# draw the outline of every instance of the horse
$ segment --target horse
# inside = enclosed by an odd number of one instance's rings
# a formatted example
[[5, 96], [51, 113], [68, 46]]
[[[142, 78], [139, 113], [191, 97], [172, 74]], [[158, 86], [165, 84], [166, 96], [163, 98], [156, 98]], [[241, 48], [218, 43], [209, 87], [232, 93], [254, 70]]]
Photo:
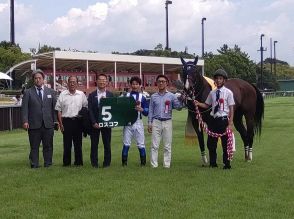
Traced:
[[[264, 116], [264, 101], [261, 93], [256, 86], [240, 79], [235, 78], [226, 80], [225, 86], [233, 92], [235, 102], [233, 123], [236, 129], [240, 134], [244, 145], [245, 157], [245, 161], [251, 161], [253, 157], [252, 152], [253, 140], [255, 134], [261, 135], [262, 123]], [[186, 100], [186, 104], [188, 109], [188, 119], [190, 118], [194, 129], [197, 135], [203, 163], [207, 165], [207, 160], [205, 151], [205, 147], [203, 134], [203, 130], [199, 125], [196, 116], [195, 106], [193, 100], [196, 100], [200, 102], [205, 102], [206, 99], [212, 88], [205, 78], [202, 76], [201, 68], [197, 67], [198, 57], [195, 58], [194, 62], [186, 62], [181, 56], [182, 68], [181, 82], [183, 87], [182, 92]], [[211, 109], [206, 110], [199, 108], [200, 113], [204, 122], [209, 123], [211, 119], [210, 113]], [[245, 118], [246, 128], [243, 122], [243, 117]]]

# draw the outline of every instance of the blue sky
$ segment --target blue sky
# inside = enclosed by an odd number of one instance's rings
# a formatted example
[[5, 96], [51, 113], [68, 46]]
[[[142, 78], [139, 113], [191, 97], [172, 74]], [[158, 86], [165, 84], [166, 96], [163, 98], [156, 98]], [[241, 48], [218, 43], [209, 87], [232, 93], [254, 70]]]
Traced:
[[[64, 49], [76, 49], [85, 51], [89, 50], [107, 53], [114, 51], [125, 52], [131, 52], [141, 48], [152, 49], [159, 43], [165, 44], [165, 17], [164, 0], [105, 0], [101, 1], [93, 0], [15, 0], [16, 9], [16, 41], [26, 52], [31, 48], [36, 48], [39, 43], [60, 47]], [[174, 50], [183, 51], [187, 45], [189, 53], [201, 54], [201, 18], [206, 16], [205, 27], [205, 50], [215, 52], [224, 44], [231, 46], [238, 45], [256, 62], [260, 61], [260, 53], [256, 51], [260, 48], [260, 34], [265, 33], [263, 43], [267, 50], [264, 56], [270, 57], [270, 37], [277, 41], [277, 58], [286, 61], [294, 67], [294, 15], [293, 11], [294, 5], [294, 0], [173, 0], [173, 4], [169, 6], [169, 29], [170, 47]], [[0, 0], [0, 40], [9, 40], [9, 0]]]

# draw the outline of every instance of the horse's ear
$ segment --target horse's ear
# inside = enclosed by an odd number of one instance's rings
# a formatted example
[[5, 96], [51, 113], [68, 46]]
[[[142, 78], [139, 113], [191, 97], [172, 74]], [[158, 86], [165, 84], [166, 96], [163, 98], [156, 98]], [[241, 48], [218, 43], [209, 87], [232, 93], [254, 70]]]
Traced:
[[182, 59], [184, 58], [180, 56], [181, 61], [183, 65], [186, 65], [186, 63], [184, 59]]
[[196, 56], [193, 64], [196, 66], [198, 61], [198, 56]]

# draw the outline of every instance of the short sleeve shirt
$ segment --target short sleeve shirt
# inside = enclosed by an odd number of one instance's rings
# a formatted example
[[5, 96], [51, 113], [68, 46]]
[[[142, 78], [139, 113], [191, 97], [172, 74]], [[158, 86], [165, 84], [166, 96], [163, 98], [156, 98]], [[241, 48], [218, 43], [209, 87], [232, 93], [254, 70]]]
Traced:
[[[219, 89], [220, 91], [220, 96], [218, 101], [216, 101], [216, 93], [218, 89], [215, 89], [210, 92], [205, 102], [207, 105], [211, 105], [212, 107], [211, 115], [215, 118], [218, 117], [228, 116], [229, 112], [229, 106], [231, 106], [235, 105], [235, 103], [232, 91], [224, 86]], [[214, 109], [217, 105], [218, 103], [219, 105], [219, 109], [214, 115]]]
[[62, 117], [67, 117], [71, 118], [73, 117], [77, 117], [78, 114], [82, 107], [87, 107], [88, 104], [87, 99], [85, 95], [82, 91], [76, 90], [77, 91], [73, 94], [71, 94], [67, 89], [60, 94], [55, 107], [55, 110], [59, 111], [62, 113]]

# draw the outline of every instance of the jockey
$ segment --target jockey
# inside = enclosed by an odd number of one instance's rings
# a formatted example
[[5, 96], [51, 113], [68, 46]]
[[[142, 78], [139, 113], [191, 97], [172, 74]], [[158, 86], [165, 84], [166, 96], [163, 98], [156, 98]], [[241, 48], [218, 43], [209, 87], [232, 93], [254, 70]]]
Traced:
[[[209, 130], [216, 133], [221, 134], [225, 132], [227, 128], [232, 129], [233, 124], [234, 108], [235, 103], [232, 91], [224, 86], [226, 81], [228, 77], [227, 72], [219, 68], [214, 74], [214, 81], [217, 87], [217, 89], [211, 91], [206, 99], [205, 103], [201, 103], [196, 100], [195, 99], [194, 104], [202, 108], [206, 109], [212, 107], [211, 115], [213, 120], [209, 124]], [[207, 145], [209, 150], [210, 162], [210, 167], [217, 167], [216, 159], [217, 161], [217, 155], [216, 151], [218, 138], [216, 137], [208, 136]], [[225, 135], [221, 137], [222, 141], [223, 153], [223, 161], [224, 165], [223, 169], [231, 169], [230, 161], [228, 160], [227, 147], [227, 142], [229, 136]]]
[[144, 133], [144, 127], [142, 119], [142, 115], [147, 116], [148, 114], [148, 104], [146, 99], [140, 91], [141, 81], [140, 77], [135, 76], [130, 79], [131, 91], [125, 96], [130, 96], [134, 98], [136, 101], [136, 106], [135, 108], [137, 112], [138, 110], [138, 117], [136, 122], [132, 125], [128, 126], [124, 126], [123, 133], [123, 138], [122, 161], [122, 165], [125, 166], [127, 165], [128, 156], [128, 152], [131, 144], [132, 138], [135, 140], [139, 151], [140, 156], [141, 166], [145, 166], [146, 164], [145, 138]]

